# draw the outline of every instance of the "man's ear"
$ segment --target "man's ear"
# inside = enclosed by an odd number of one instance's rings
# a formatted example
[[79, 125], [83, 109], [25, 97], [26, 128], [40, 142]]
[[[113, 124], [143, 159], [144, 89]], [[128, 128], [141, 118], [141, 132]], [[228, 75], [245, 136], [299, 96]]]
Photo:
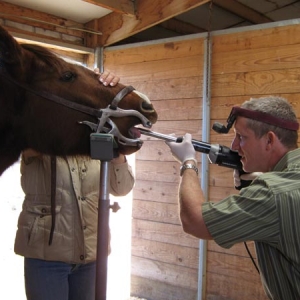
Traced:
[[271, 149], [272, 146], [274, 146], [274, 144], [278, 139], [274, 132], [270, 131], [266, 134], [266, 145], [267, 149]]

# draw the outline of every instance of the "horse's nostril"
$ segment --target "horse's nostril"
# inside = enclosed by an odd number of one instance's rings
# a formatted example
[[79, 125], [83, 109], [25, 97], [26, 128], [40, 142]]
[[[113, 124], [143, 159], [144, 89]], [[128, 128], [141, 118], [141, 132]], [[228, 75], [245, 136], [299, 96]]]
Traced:
[[142, 104], [142, 109], [147, 110], [153, 110], [153, 108], [152, 104], [151, 104], [147, 102], [143, 101]]

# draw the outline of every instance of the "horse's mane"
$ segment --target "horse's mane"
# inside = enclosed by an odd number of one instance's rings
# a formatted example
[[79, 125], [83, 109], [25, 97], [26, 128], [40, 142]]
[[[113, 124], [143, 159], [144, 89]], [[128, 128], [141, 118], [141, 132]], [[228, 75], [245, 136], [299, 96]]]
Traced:
[[21, 44], [21, 47], [28, 51], [32, 53], [37, 57], [38, 57], [40, 61], [41, 61], [50, 67], [53, 67], [57, 69], [61, 69], [63, 65], [62, 60], [55, 54], [49, 50], [43, 47], [37, 45], [31, 44]]

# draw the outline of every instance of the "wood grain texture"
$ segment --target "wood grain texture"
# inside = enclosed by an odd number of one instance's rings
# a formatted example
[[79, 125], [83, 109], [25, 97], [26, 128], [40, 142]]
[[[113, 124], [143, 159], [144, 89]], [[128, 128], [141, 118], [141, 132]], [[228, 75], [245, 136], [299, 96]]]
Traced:
[[237, 32], [227, 34], [223, 34], [219, 35], [213, 37], [213, 51], [223, 56], [223, 52], [227, 52], [236, 53], [236, 51], [249, 49], [252, 50], [251, 56], [255, 56], [255, 55], [260, 49], [267, 48], [282, 46], [286, 46], [300, 44], [300, 27], [297, 25], [292, 25], [288, 26], [281, 26], [268, 28], [261, 30], [253, 30], [249, 27], [247, 31]]
[[146, 29], [151, 26], [155, 25], [200, 5], [203, 5], [210, 0], [171, 0], [167, 1], [153, 0], [149, 1], [139, 1], [136, 7], [137, 11], [134, 17], [123, 14], [115, 13], [111, 13], [99, 19], [91, 21], [86, 24], [89, 28], [99, 30], [103, 33], [102, 36], [88, 36], [87, 42], [89, 47], [103, 46], [107, 46], [112, 44]]
[[161, 281], [155, 280], [150, 280], [141, 276], [134, 276], [134, 274], [131, 278], [131, 295], [133, 296], [146, 297], [150, 300], [154, 300], [158, 299], [163, 300], [195, 300], [197, 296], [197, 289], [190, 289], [166, 283]]
[[160, 242], [164, 242], [168, 244], [180, 245], [185, 247], [198, 248], [199, 244], [199, 240], [183, 232], [182, 227], [179, 225], [170, 224], [154, 222], [146, 220], [132, 219], [132, 238], [138, 238], [146, 240], [151, 240]]
[[[159, 61], [164, 63], [173, 59], [180, 58], [192, 57], [196, 60], [203, 64], [203, 60], [199, 59], [203, 54], [204, 49], [203, 40], [200, 38], [196, 40], [195, 39], [188, 41], [168, 42], [164, 42], [156, 44], [144, 45], [139, 45], [139, 47], [134, 46], [124, 49], [120, 49], [117, 51], [111, 50], [108, 47], [104, 54], [105, 63], [108, 65], [116, 65], [116, 67], [121, 67], [121, 70], [125, 71], [125, 73], [117, 73], [127, 77], [126, 69], [122, 67], [138, 63], [149, 62], [154, 62]], [[144, 70], [138, 70], [138, 72], [142, 72]]]
[[168, 264], [164, 262], [159, 262], [154, 260], [146, 259], [140, 257], [132, 256], [131, 273], [136, 276], [142, 276], [151, 280], [156, 280], [165, 282], [167, 284], [171, 284], [180, 287], [192, 289], [194, 290], [197, 289], [197, 269], [184, 267], [172, 264]]
[[134, 199], [154, 201], [162, 203], [171, 203], [177, 205], [178, 201], [178, 182], [164, 182], [148, 180], [138, 180], [135, 185], [133, 192]]
[[[67, 34], [71, 36], [77, 37], [82, 39], [82, 45], [84, 45], [84, 40], [85, 34], [83, 31], [75, 30], [66, 27], [83, 28], [82, 24], [69, 20], [45, 13], [23, 7], [0, 1], [0, 17], [9, 20], [22, 24], [26, 27], [26, 25], [41, 28], [40, 32], [44, 30], [52, 31], [58, 33], [62, 33]], [[11, 32], [26, 32], [26, 30], [9, 27]], [[43, 37], [43, 35], [32, 31], [28, 32], [32, 36], [36, 36]]]
[[141, 240], [136, 238], [132, 238], [132, 255], [135, 256], [153, 260], [186, 267], [197, 269], [198, 267], [199, 253], [198, 248], [193, 248], [161, 242], [150, 240]]

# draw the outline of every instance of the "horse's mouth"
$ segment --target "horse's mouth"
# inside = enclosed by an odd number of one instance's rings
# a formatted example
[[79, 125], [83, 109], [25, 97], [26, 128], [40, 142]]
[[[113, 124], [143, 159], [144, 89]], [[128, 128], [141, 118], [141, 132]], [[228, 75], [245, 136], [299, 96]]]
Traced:
[[139, 128], [137, 128], [133, 126], [134, 127], [131, 127], [128, 131], [129, 137], [135, 139], [139, 139], [141, 136], [141, 134], [139, 130], [137, 129]]

